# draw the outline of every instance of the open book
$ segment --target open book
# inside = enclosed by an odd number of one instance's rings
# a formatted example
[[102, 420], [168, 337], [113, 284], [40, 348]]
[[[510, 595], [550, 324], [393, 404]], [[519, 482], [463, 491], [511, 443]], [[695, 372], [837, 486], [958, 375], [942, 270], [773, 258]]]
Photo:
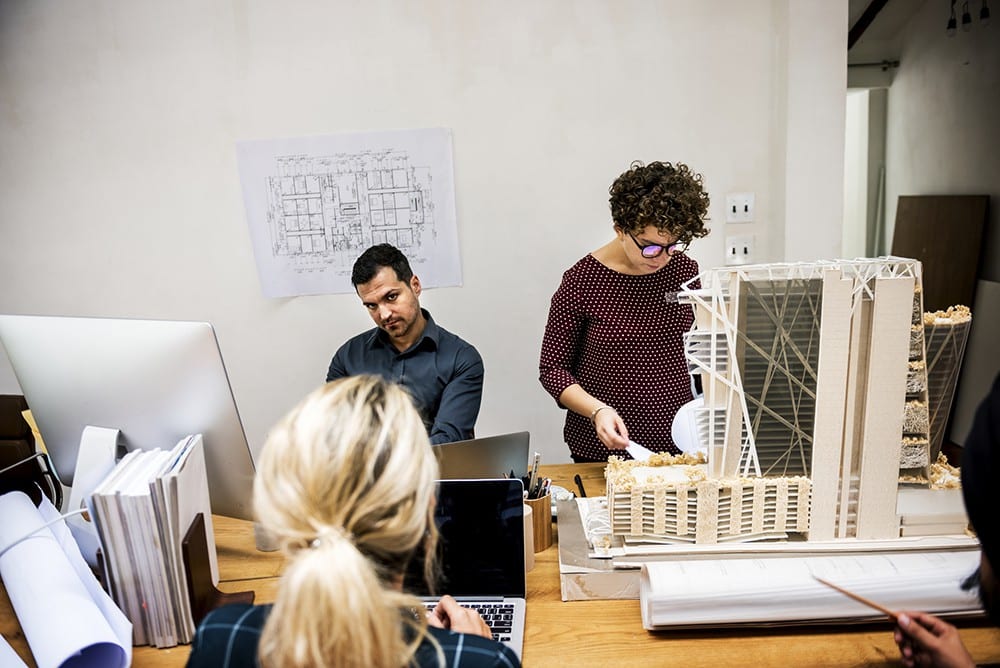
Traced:
[[105, 556], [104, 565], [112, 595], [133, 624], [134, 644], [167, 647], [192, 641], [195, 628], [182, 553], [182, 540], [197, 515], [203, 513], [208, 540], [212, 583], [219, 583], [202, 439], [199, 434], [183, 438], [172, 450], [131, 451], [95, 489], [89, 501], [89, 509], [95, 521]]
[[821, 584], [813, 576], [818, 576], [894, 610], [920, 610], [940, 615], [977, 614], [981, 610], [976, 591], [963, 591], [960, 585], [979, 565], [979, 549], [935, 552], [794, 557], [739, 558], [652, 562], [643, 565], [640, 583], [640, 600], [643, 625], [649, 630], [696, 626], [767, 625], [792, 622], [817, 623], [863, 621], [881, 618], [878, 612]]

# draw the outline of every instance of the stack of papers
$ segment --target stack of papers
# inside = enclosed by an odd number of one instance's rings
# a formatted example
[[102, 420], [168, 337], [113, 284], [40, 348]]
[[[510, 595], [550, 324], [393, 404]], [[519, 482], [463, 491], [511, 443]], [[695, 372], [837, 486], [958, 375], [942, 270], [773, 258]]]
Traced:
[[979, 549], [965, 549], [911, 554], [849, 555], [798, 558], [778, 557], [715, 559], [647, 563], [642, 566], [640, 597], [643, 626], [650, 630], [695, 626], [762, 625], [792, 622], [821, 622], [876, 619], [881, 616], [864, 605], [818, 582], [815, 577], [820, 577], [894, 610], [922, 610], [939, 615], [979, 614], [981, 608], [975, 591], [962, 591], [960, 585], [979, 565]]
[[213, 584], [219, 583], [202, 439], [201, 434], [185, 437], [171, 450], [131, 451], [95, 489], [88, 503], [105, 553], [104, 567], [113, 597], [133, 623], [133, 644], [166, 647], [191, 642], [195, 628], [182, 553], [182, 540], [198, 513], [204, 516]]

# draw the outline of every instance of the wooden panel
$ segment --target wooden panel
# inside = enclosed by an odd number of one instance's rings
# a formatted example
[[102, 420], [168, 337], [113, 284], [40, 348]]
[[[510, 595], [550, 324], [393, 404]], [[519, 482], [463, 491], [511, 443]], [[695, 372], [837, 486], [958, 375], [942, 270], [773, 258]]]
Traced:
[[899, 196], [892, 245], [892, 255], [920, 260], [923, 265], [924, 311], [935, 311], [959, 304], [972, 307], [979, 270], [982, 241], [988, 214], [989, 197], [985, 195], [963, 195], [959, 196]]

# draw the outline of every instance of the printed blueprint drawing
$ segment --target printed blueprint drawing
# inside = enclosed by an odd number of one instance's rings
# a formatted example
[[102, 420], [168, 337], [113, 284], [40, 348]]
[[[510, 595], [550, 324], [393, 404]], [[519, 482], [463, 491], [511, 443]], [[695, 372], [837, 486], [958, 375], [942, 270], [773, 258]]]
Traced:
[[404, 251], [425, 287], [461, 285], [460, 263], [458, 255], [450, 132], [442, 128], [247, 142], [238, 144], [240, 171], [249, 227], [264, 295], [274, 297], [329, 293], [355, 292], [349, 278], [354, 261], [371, 244], [389, 243]]

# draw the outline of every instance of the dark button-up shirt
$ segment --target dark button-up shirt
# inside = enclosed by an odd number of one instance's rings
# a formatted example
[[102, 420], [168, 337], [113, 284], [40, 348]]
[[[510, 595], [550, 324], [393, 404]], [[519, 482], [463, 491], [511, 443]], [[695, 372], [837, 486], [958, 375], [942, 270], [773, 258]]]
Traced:
[[481, 403], [484, 368], [481, 356], [472, 345], [437, 325], [427, 310], [422, 310], [427, 322], [422, 337], [406, 350], [399, 353], [382, 329], [374, 328], [350, 339], [337, 351], [329, 367], [326, 382], [342, 377], [364, 374], [379, 375], [408, 389], [426, 426], [432, 445], [471, 438]]

